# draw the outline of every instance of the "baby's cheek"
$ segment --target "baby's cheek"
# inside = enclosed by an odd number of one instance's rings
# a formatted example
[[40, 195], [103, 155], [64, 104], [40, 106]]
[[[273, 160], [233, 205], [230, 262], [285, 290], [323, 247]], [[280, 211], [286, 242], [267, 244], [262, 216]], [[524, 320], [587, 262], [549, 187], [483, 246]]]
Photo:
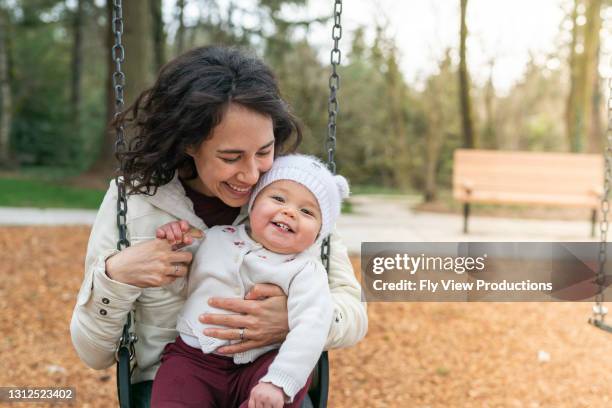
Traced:
[[311, 244], [315, 242], [317, 238], [321, 228], [321, 223], [318, 221], [313, 221], [310, 226], [309, 230], [308, 239], [311, 240]]

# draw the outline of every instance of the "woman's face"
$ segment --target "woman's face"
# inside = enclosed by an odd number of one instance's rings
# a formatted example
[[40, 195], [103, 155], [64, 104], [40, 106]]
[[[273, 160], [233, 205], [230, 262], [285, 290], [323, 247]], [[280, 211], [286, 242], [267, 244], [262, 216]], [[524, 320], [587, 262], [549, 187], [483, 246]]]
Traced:
[[198, 178], [187, 181], [188, 185], [197, 191], [208, 196], [215, 196], [231, 207], [239, 207], [245, 205], [248, 201], [253, 187], [259, 179], [260, 175], [271, 168], [274, 156], [274, 142], [273, 123], [271, 118], [237, 104], [231, 104], [220, 124], [213, 129], [211, 136], [198, 147], [188, 148], [187, 152], [194, 160], [198, 174]]

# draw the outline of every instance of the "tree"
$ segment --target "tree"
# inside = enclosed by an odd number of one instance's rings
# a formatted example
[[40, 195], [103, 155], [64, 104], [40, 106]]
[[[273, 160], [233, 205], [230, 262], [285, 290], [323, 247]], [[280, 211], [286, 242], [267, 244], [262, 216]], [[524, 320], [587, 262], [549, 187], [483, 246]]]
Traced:
[[457, 66], [452, 62], [451, 50], [447, 49], [438, 66], [438, 73], [430, 76], [427, 80], [425, 88], [421, 95], [420, 100], [426, 122], [424, 134], [425, 138], [424, 185], [424, 198], [426, 202], [434, 201], [437, 197], [439, 173], [442, 166], [442, 153], [443, 147], [451, 155], [454, 147], [459, 143], [460, 135], [460, 114], [456, 100], [458, 92], [458, 84], [456, 80]]
[[457, 102], [459, 91], [459, 83], [456, 79], [458, 74], [458, 65], [453, 60], [451, 49], [447, 49], [443, 56], [438, 63], [437, 72], [431, 75], [426, 81], [424, 90], [418, 95], [418, 99], [423, 123], [420, 132], [423, 146], [419, 149], [424, 159], [421, 172], [424, 178], [422, 184], [425, 202], [434, 201], [437, 197], [439, 185], [450, 187], [452, 175], [452, 162], [454, 150], [462, 146], [463, 139], [461, 133], [461, 118], [460, 107]]
[[603, 138], [600, 132], [599, 99], [599, 73], [598, 69], [600, 46], [600, 33], [602, 25], [601, 12], [602, 0], [589, 0], [586, 11], [587, 23], [585, 26], [583, 68], [585, 73], [585, 91], [583, 97], [587, 143], [587, 151], [591, 153], [601, 152]]
[[184, 10], [186, 2], [185, 0], [177, 0], [176, 7], [176, 13], [179, 26], [176, 33], [176, 52], [178, 56], [183, 53], [185, 49], [185, 33]]
[[466, 21], [467, 6], [468, 0], [460, 0], [461, 17], [460, 20], [460, 54], [459, 75], [460, 97], [460, 102], [462, 118], [462, 127], [463, 143], [465, 148], [473, 148], [476, 144], [476, 140], [473, 122], [472, 104], [470, 94], [470, 80], [468, 71], [466, 58], [467, 50], [466, 44], [468, 33]]
[[162, 14], [162, 0], [150, 0], [151, 11], [152, 17], [153, 39], [155, 69], [155, 71], [159, 70], [166, 60], [165, 46], [166, 38]]
[[406, 128], [406, 113], [404, 109], [404, 105], [406, 100], [406, 87], [404, 79], [399, 69], [397, 58], [397, 49], [395, 44], [391, 43], [387, 52], [386, 63], [385, 81], [387, 87], [388, 103], [388, 107], [392, 132], [392, 140], [391, 142], [392, 154], [390, 158], [394, 163], [394, 185], [405, 191], [410, 186], [410, 161], [411, 155], [408, 148], [408, 136]]
[[[124, 29], [122, 41], [125, 51], [125, 60], [122, 65], [122, 69], [125, 75], [124, 100], [124, 109], [128, 108], [132, 103], [151, 83], [153, 77], [154, 57], [153, 47], [151, 37], [153, 22], [153, 17], [149, 3], [144, 1], [129, 2], [123, 2]], [[112, 58], [112, 51], [115, 41], [115, 36], [113, 30], [113, 0], [107, 0], [107, 17], [109, 26], [106, 45], [108, 66], [107, 79], [106, 116], [108, 124], [112, 120], [115, 110], [115, 97], [113, 85], [113, 76], [115, 69], [115, 64]], [[103, 134], [100, 155], [92, 168], [92, 172], [110, 176], [116, 167], [116, 161], [114, 155], [115, 131], [105, 128]]]
[[602, 0], [575, 0], [571, 18], [572, 24], [572, 37], [569, 54], [570, 82], [570, 90], [567, 97], [566, 114], [566, 131], [571, 151], [578, 152], [585, 150], [592, 152], [601, 152], [602, 138], [599, 122], [599, 81], [598, 66], [600, 47], [601, 14]]
[[10, 84], [9, 80], [7, 34], [9, 25], [8, 14], [3, 7], [0, 7], [0, 99], [1, 103], [0, 110], [0, 165], [5, 165], [9, 163], [11, 155], [10, 142], [10, 134], [12, 118], [12, 102]]
[[81, 94], [82, 71], [83, 49], [83, 12], [84, 0], [77, 0], [77, 4], [73, 19], [73, 39], [72, 62], [71, 98], [71, 103], [73, 119], [73, 124], [76, 134], [80, 136]]

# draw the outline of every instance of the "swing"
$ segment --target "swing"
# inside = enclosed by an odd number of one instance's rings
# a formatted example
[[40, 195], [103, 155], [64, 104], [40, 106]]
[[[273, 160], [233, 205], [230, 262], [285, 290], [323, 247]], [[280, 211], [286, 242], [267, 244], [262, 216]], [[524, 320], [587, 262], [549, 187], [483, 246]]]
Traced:
[[601, 205], [602, 218], [600, 222], [600, 234], [601, 238], [599, 247], [598, 264], [598, 271], [596, 277], [596, 282], [598, 286], [598, 291], [595, 297], [595, 304], [592, 309], [593, 315], [588, 321], [596, 327], [608, 332], [612, 332], [612, 328], [609, 324], [605, 323], [605, 319], [608, 309], [604, 304], [604, 291], [606, 287], [605, 265], [607, 258], [607, 235], [609, 222], [608, 217], [610, 206], [608, 198], [612, 180], [612, 78], [609, 78], [608, 85], [609, 92], [607, 108], [608, 114], [608, 125], [606, 133], [606, 145], [604, 153], [605, 168], [604, 179], [604, 188], [602, 196]]
[[[334, 0], [334, 24], [332, 30], [333, 47], [330, 58], [332, 70], [329, 80], [330, 95], [328, 101], [328, 125], [326, 142], [327, 162], [328, 167], [332, 173], [336, 173], [335, 155], [336, 143], [336, 122], [338, 110], [337, 92], [340, 87], [340, 79], [337, 68], [341, 60], [341, 52], [339, 48], [339, 41], [342, 35], [341, 17], [342, 9], [342, 0]], [[117, 389], [120, 408], [131, 408], [136, 407], [133, 398], [133, 386], [130, 381], [131, 375], [131, 362], [135, 355], [134, 344], [138, 339], [134, 333], [130, 332], [132, 313], [128, 313], [126, 323], [123, 328], [115, 356], [117, 363]], [[120, 115], [124, 107], [124, 98], [123, 91], [125, 83], [125, 75], [120, 68], [125, 58], [125, 50], [121, 42], [123, 31], [122, 0], [113, 0], [113, 11], [112, 28], [115, 39], [115, 43], [112, 49], [112, 56], [115, 66], [112, 81], [115, 94], [115, 119]], [[325, 408], [327, 404], [329, 381], [329, 361], [327, 351], [323, 351], [313, 374], [312, 385], [302, 406], [303, 408], [314, 407]], [[124, 163], [120, 162], [115, 181], [118, 190], [117, 205], [117, 216], [116, 221], [119, 234], [117, 249], [122, 250], [130, 245], [127, 236], [126, 216], [127, 212], [127, 198], [126, 189], [120, 177], [124, 170]], [[126, 147], [124, 127], [120, 124], [115, 127], [116, 138], [115, 145], [115, 154], [123, 152]], [[321, 249], [321, 258], [325, 269], [329, 272], [330, 248], [330, 237], [324, 240]]]

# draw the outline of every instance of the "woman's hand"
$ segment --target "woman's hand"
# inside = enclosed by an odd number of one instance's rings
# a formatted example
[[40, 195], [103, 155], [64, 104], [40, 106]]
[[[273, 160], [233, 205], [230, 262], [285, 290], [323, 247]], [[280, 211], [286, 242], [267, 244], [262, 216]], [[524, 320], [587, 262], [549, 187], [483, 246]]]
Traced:
[[106, 274], [112, 279], [119, 282], [143, 288], [150, 287], [159, 287], [172, 283], [176, 278], [186, 276], [193, 255], [189, 252], [173, 251], [172, 245], [165, 240], [155, 239], [130, 246], [106, 260]]
[[210, 298], [209, 305], [230, 311], [237, 314], [207, 314], [200, 316], [200, 322], [205, 323], [228, 327], [229, 328], [210, 328], [203, 331], [205, 335], [221, 339], [236, 340], [242, 340], [242, 342], [219, 348], [216, 352], [224, 354], [231, 354], [243, 352], [251, 349], [282, 342], [286, 337], [289, 331], [287, 312], [287, 297], [279, 286], [269, 284], [256, 284], [243, 299], [231, 298]]

